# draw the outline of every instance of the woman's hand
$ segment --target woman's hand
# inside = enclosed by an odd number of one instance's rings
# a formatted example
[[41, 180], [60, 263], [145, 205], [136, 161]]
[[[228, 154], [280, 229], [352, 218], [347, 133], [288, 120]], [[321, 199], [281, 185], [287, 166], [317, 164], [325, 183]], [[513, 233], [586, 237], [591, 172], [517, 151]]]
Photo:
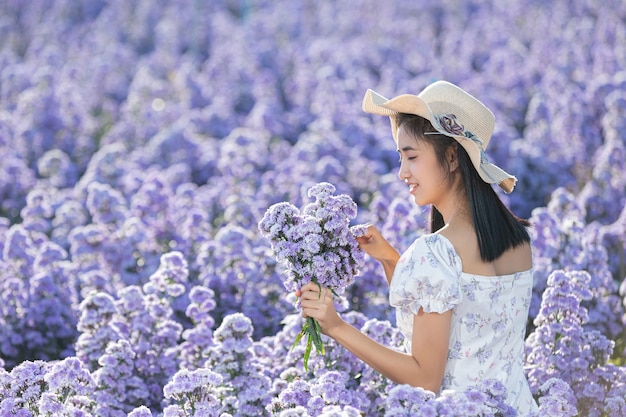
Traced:
[[369, 255], [380, 262], [381, 262], [388, 283], [391, 283], [396, 264], [400, 256], [397, 250], [384, 238], [376, 227], [372, 225], [368, 225], [367, 229], [364, 235], [356, 238], [360, 248], [364, 250]]
[[376, 227], [370, 224], [367, 229], [364, 235], [356, 238], [359, 245], [368, 255], [381, 262], [389, 262], [387, 261], [397, 262], [400, 256], [397, 250], [384, 238]]
[[328, 288], [320, 287], [313, 282], [309, 282], [294, 294], [301, 299], [302, 315], [305, 318], [310, 317], [316, 319], [320, 326], [322, 333], [332, 337], [331, 333], [335, 329], [339, 327], [344, 323], [337, 313], [334, 304], [332, 292]]

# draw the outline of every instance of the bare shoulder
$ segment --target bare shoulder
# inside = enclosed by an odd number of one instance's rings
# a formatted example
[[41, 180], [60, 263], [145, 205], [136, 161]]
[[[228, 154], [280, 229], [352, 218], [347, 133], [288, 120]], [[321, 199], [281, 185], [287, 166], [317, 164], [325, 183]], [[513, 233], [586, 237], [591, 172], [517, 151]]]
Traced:
[[480, 251], [475, 233], [472, 229], [463, 230], [448, 228], [444, 228], [437, 232], [437, 233], [446, 238], [453, 246], [463, 265], [463, 272], [469, 272], [477, 270], [476, 266], [477, 263], [481, 263], [480, 258]]
[[480, 250], [474, 230], [467, 231], [459, 230], [443, 229], [439, 233], [450, 241], [454, 247], [456, 252], [460, 258], [463, 266], [463, 271], [467, 273], [488, 276], [496, 276], [507, 275], [528, 270], [532, 268], [532, 252], [530, 244], [526, 242], [507, 250], [497, 259], [492, 262], [484, 262], [480, 255]]
[[495, 260], [494, 265], [498, 275], [505, 275], [528, 270], [532, 268], [532, 252], [530, 242], [526, 242], [509, 249], [505, 252], [497, 259]]

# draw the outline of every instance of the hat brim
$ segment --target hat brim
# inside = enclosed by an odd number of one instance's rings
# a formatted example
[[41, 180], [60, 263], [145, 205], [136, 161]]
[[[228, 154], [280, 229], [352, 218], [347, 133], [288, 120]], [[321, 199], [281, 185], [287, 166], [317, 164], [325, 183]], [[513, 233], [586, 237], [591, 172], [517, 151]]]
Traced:
[[420, 97], [416, 95], [404, 94], [388, 99], [372, 90], [368, 89], [364, 97], [362, 104], [362, 108], [366, 113], [388, 116], [390, 119], [392, 135], [396, 144], [398, 143], [397, 132], [396, 114], [401, 113], [412, 114], [420, 116], [430, 121], [434, 128], [441, 134], [454, 138], [466, 151], [482, 180], [488, 183], [496, 183], [507, 193], [513, 192], [517, 179], [500, 168], [495, 165], [483, 160], [481, 150], [476, 142], [465, 136], [452, 134], [444, 130], [439, 129], [432, 111], [428, 104]]

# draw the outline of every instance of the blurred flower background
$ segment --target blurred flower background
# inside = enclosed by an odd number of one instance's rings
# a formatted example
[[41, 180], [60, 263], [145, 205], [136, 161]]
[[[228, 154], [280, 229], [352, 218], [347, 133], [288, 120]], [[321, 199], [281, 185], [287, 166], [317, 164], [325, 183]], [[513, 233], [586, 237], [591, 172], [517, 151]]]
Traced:
[[[520, 179], [515, 191], [502, 197], [517, 214], [531, 219], [535, 246], [535, 285], [527, 343], [527, 374], [544, 416], [626, 416], [626, 283], [626, 3], [620, 0], [420, 1], [157, 0], [0, 0], [0, 415], [198, 416], [297, 415], [401, 415], [402, 405], [425, 401], [424, 416], [464, 407], [466, 415], [490, 415], [479, 402], [505, 395], [492, 386], [438, 398], [388, 382], [329, 339], [324, 357], [312, 355], [307, 372], [301, 365], [302, 351], [290, 346], [302, 323], [280, 280], [283, 270], [256, 226], [269, 206], [284, 200], [300, 207], [310, 186], [325, 180], [358, 203], [357, 223], [374, 222], [401, 251], [427, 229], [428, 210], [415, 206], [397, 176], [397, 156], [386, 119], [361, 112], [360, 101], [367, 87], [387, 96], [417, 92], [433, 80], [446, 79], [463, 87], [493, 108], [497, 121], [488, 156]], [[373, 338], [399, 350], [401, 342], [388, 306], [385, 280], [377, 264], [369, 259], [355, 283], [347, 289], [344, 317]]]

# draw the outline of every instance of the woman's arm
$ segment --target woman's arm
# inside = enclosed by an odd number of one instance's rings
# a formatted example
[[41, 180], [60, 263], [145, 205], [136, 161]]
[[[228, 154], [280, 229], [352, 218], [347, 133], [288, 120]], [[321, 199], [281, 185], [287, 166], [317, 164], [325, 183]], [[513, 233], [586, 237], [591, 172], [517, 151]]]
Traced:
[[434, 392], [438, 392], [442, 382], [447, 359], [451, 316], [453, 312], [449, 311], [442, 314], [421, 312], [414, 316], [412, 347], [411, 354], [400, 352], [376, 342], [352, 326], [342, 320], [336, 313], [330, 291], [323, 288], [321, 296], [317, 284], [308, 284], [295, 295], [301, 296], [301, 302], [303, 309], [303, 316], [315, 318], [319, 322], [322, 332], [331, 337], [375, 370], [396, 383], [422, 387]]

